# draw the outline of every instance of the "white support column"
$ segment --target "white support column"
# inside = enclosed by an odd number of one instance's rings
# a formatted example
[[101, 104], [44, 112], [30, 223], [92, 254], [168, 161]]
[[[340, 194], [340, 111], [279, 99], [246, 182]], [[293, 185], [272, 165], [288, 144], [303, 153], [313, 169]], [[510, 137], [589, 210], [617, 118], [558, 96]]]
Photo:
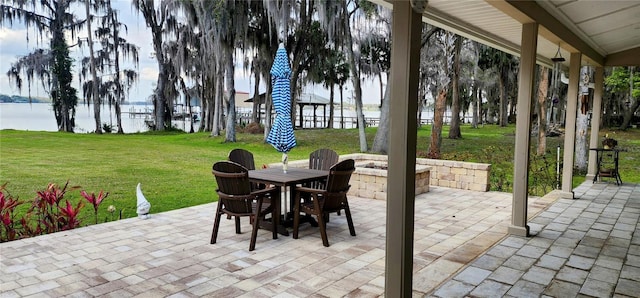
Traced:
[[531, 106], [535, 84], [536, 52], [537, 45], [538, 23], [529, 23], [522, 26], [521, 52], [518, 88], [517, 113], [514, 161], [513, 191], [512, 210], [512, 222], [508, 229], [508, 233], [523, 236], [529, 236], [529, 228], [527, 222], [528, 181], [530, 130]]
[[562, 187], [561, 189], [563, 197], [569, 198], [573, 198], [572, 185], [574, 162], [576, 129], [577, 105], [580, 76], [581, 58], [581, 53], [571, 53], [570, 59], [569, 76], [569, 80], [565, 121], [565, 134], [564, 145], [563, 164]]
[[390, 81], [390, 117], [388, 178], [387, 189], [386, 243], [385, 258], [385, 297], [412, 297], [414, 220], [415, 196], [415, 170], [417, 135], [417, 118], [419, 67], [420, 61], [420, 40], [422, 25], [421, 14], [414, 11], [410, 1], [393, 1], [391, 66]]
[[[599, 131], [602, 109], [602, 98], [604, 81], [603, 74], [603, 67], [595, 67], [594, 86], [594, 93], [592, 113], [591, 124], [591, 130], [589, 146], [591, 148], [596, 148], [600, 146]], [[589, 151], [588, 169], [586, 179], [589, 180], [594, 178], [596, 173], [596, 151]]]

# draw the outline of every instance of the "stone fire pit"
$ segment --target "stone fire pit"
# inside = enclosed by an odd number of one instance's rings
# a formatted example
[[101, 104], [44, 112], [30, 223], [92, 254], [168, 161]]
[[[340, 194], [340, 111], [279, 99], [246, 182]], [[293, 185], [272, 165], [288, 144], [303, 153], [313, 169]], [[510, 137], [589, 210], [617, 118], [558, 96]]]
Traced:
[[[356, 160], [356, 169], [351, 178], [350, 183], [351, 187], [349, 191], [349, 195], [375, 199], [386, 200], [387, 196], [387, 161], [365, 160]], [[430, 172], [431, 167], [423, 165], [416, 165], [416, 174], [415, 191], [416, 195], [429, 192]]]
[[[429, 185], [477, 191], [488, 191], [491, 185], [489, 180], [491, 165], [489, 164], [443, 160], [437, 160], [421, 158], [416, 158], [416, 194], [429, 192]], [[340, 160], [349, 159], [355, 159], [356, 169], [350, 180], [351, 187], [348, 195], [384, 200], [386, 199], [387, 179], [387, 155], [356, 153], [354, 154], [340, 155]], [[304, 168], [308, 167], [308, 160], [290, 161], [289, 166]], [[279, 162], [269, 166], [282, 166]]]

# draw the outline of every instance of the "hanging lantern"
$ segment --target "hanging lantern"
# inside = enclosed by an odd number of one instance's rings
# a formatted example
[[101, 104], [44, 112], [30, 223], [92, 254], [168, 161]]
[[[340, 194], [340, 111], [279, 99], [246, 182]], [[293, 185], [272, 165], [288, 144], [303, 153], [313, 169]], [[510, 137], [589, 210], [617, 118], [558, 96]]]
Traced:
[[560, 47], [560, 45], [558, 45], [558, 49], [554, 57], [551, 59], [554, 63], [555, 64], [566, 61], [566, 59], [561, 56]]

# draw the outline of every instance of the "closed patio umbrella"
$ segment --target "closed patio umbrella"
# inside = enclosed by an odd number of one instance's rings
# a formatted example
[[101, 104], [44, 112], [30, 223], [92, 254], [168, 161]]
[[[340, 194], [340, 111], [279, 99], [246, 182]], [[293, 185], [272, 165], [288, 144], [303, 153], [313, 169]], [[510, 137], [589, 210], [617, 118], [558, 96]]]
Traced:
[[283, 169], [286, 174], [288, 158], [287, 154], [296, 144], [291, 117], [290, 86], [290, 76], [291, 72], [289, 64], [288, 56], [283, 44], [280, 44], [276, 54], [274, 62], [270, 72], [272, 76], [272, 99], [276, 114], [273, 126], [268, 134], [267, 141], [269, 144], [273, 145], [276, 150], [283, 153]]

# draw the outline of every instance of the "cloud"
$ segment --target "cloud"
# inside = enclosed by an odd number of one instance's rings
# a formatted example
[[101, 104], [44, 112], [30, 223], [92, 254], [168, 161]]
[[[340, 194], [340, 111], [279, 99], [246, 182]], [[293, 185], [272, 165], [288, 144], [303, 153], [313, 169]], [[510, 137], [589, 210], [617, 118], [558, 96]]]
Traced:
[[[146, 26], [143, 16], [132, 9], [130, 1], [113, 1], [114, 8], [118, 11], [120, 21], [128, 26], [123, 38], [139, 47], [139, 65], [137, 69], [139, 73], [139, 80], [131, 91], [129, 100], [135, 101], [146, 100], [152, 93], [157, 81], [158, 73], [157, 61], [149, 55], [153, 52], [151, 32]], [[27, 30], [21, 22], [14, 22], [10, 27], [3, 25], [0, 29], [0, 93], [9, 94], [20, 94], [9, 82], [5, 74], [9, 69], [10, 65], [15, 62], [18, 58], [31, 52], [36, 48], [48, 48], [48, 41], [39, 41], [39, 36], [32, 30]], [[245, 72], [242, 68], [241, 62], [237, 62], [235, 76], [236, 90], [253, 94], [255, 82], [251, 73]], [[375, 80], [363, 80], [363, 99], [365, 103], [379, 103], [379, 83]], [[76, 61], [73, 67], [74, 72], [78, 72], [80, 57], [88, 55], [88, 49], [80, 50], [73, 49], [71, 55]], [[313, 92], [328, 97], [330, 92], [320, 85], [304, 87], [305, 92]], [[123, 61], [122, 68], [136, 68], [127, 61]], [[73, 87], [79, 86], [77, 73], [74, 73]], [[265, 82], [261, 80], [260, 85], [261, 92], [265, 91]], [[84, 9], [77, 11], [79, 17], [84, 17]], [[26, 85], [21, 94], [25, 95], [27, 91]], [[87, 34], [84, 32], [80, 32], [79, 37]], [[35, 82], [34, 86], [39, 86], [41, 82]], [[350, 88], [350, 82], [346, 85]], [[336, 87], [336, 97], [338, 92]]]
[[[25, 55], [37, 48], [46, 47], [48, 43], [48, 39], [44, 40], [40, 40], [40, 37], [34, 33], [30, 33], [27, 29], [16, 29], [0, 27], [0, 55], [14, 56], [13, 60], [17, 60], [17, 57]], [[2, 60], [3, 64], [7, 60]]]
[[140, 70], [140, 76], [139, 74], [140, 80], [142, 80], [157, 81], [158, 75], [159, 73], [157, 69], [158, 68], [144, 67]]

